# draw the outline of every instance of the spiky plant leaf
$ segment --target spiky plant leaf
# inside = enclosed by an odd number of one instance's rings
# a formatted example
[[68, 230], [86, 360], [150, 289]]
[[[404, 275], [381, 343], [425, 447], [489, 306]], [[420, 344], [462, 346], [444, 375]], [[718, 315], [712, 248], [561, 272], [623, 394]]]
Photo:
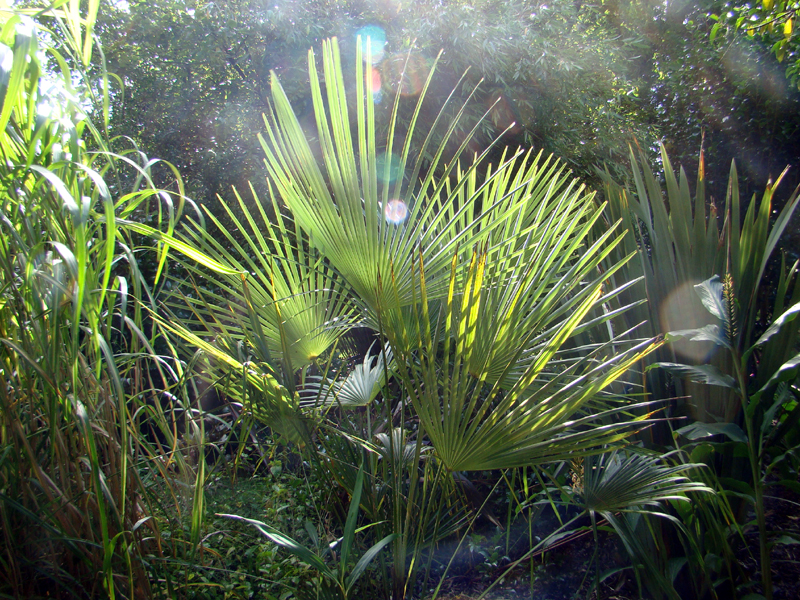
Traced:
[[[387, 329], [387, 336], [395, 349], [399, 376], [440, 458], [450, 470], [480, 470], [537, 464], [599, 449], [605, 444], [617, 441], [647, 424], [633, 419], [599, 425], [598, 420], [619, 414], [625, 407], [596, 411], [588, 410], [597, 394], [659, 344], [650, 340], [624, 350], [615, 345], [617, 339], [601, 345], [588, 354], [579, 354], [555, 365], [553, 359], [573, 335], [586, 315], [601, 298], [600, 281], [586, 295], [582, 289], [576, 294], [580, 299], [569, 315], [551, 321], [535, 345], [520, 378], [507, 390], [501, 384], [528, 345], [528, 339], [523, 338], [513, 354], [504, 361], [504, 369], [494, 382], [489, 382], [486, 371], [473, 372], [470, 368], [472, 356], [481, 345], [478, 335], [494, 335], [491, 331], [479, 329], [478, 323], [490, 321], [503, 326], [503, 310], [514, 310], [507, 304], [500, 307], [481, 301], [485, 289], [486, 251], [475, 250], [466, 278], [459, 282], [455, 263], [452, 269], [449, 295], [441, 317], [445, 324], [443, 328], [430, 326], [424, 264], [420, 266], [419, 304], [416, 308], [421, 332], [419, 345], [413, 355], [404, 350], [408, 337], [403, 329]], [[554, 309], [546, 303], [529, 308], [549, 317]], [[531, 339], [539, 332], [533, 328], [526, 335]], [[434, 352], [440, 343], [443, 348], [441, 357]]]
[[642, 511], [649, 507], [657, 506], [668, 500], [690, 501], [686, 494], [692, 492], [714, 492], [702, 483], [692, 481], [686, 476], [687, 471], [705, 466], [697, 464], [682, 464], [674, 465], [662, 464], [666, 457], [658, 456], [648, 456], [637, 453], [613, 452], [585, 458], [581, 496], [584, 508], [588, 511], [606, 515], [621, 511]]
[[[615, 184], [608, 174], [604, 174], [610, 219], [622, 219], [631, 234], [624, 243], [624, 251], [638, 251], [639, 259], [628, 263], [621, 275], [628, 281], [644, 275], [644, 286], [631, 289], [639, 294], [645, 291], [650, 301], [623, 316], [628, 326], [646, 320], [648, 332], [653, 335], [691, 326], [700, 328], [709, 323], [701, 318], [705, 313], [694, 294], [686, 293], [687, 287], [727, 273], [729, 277], [728, 306], [721, 299], [721, 294], [707, 286], [702, 290], [712, 314], [723, 321], [728, 345], [748, 356], [756, 349], [751, 338], [759, 320], [760, 305], [757, 300], [766, 265], [800, 202], [798, 190], [792, 192], [774, 222], [770, 221], [774, 195], [786, 172], [766, 188], [760, 202], [753, 198], [742, 221], [741, 217], [738, 174], [735, 164], [731, 165], [725, 204], [719, 212], [712, 203], [710, 214], [706, 210], [704, 171], [702, 154], [695, 196], [690, 193], [688, 180], [683, 170], [676, 174], [662, 144], [661, 153], [666, 190], [658, 183], [658, 177], [646, 167], [647, 158], [644, 152], [630, 153], [635, 185], [630, 191]], [[675, 380], [679, 394], [692, 397], [696, 418], [709, 422], [721, 420], [731, 422], [738, 416], [740, 405], [736, 395], [720, 387], [697, 386], [694, 382]], [[777, 369], [791, 359], [800, 328], [796, 322], [781, 332], [781, 343], [764, 346], [755, 376], [758, 386], [763, 386]], [[679, 343], [666, 346], [651, 362], [706, 362], [712, 349]], [[800, 299], [800, 286], [790, 284], [797, 266], [787, 268], [785, 260], [780, 269], [779, 288], [773, 313], [779, 315], [786, 309], [785, 300], [791, 305]], [[717, 352], [709, 359], [722, 373], [733, 374], [733, 366], [726, 352]], [[668, 387], [657, 371], [650, 371], [650, 391], [661, 395]], [[728, 314], [733, 305], [738, 305], [737, 315]]]
[[[317, 252], [307, 246], [302, 234], [291, 219], [282, 215], [275, 197], [270, 198], [272, 218], [251, 187], [256, 209], [252, 209], [237, 192], [238, 207], [245, 218], [243, 222], [228, 204], [219, 200], [233, 225], [233, 230], [224, 227], [214, 214], [206, 208], [208, 218], [215, 226], [215, 230], [198, 227], [188, 228], [182, 233], [191, 245], [218, 264], [225, 265], [227, 270], [208, 271], [189, 265], [190, 270], [205, 277], [219, 293], [185, 300], [208, 320], [239, 325], [239, 332], [231, 331], [232, 339], [244, 341], [258, 351], [262, 362], [285, 359], [295, 368], [305, 367], [329, 350], [353, 320], [353, 307], [346, 287]], [[171, 303], [178, 309], [184, 301]]]
[[[411, 155], [411, 137], [434, 67], [418, 98], [413, 120], [405, 130], [405, 140], [399, 139], [396, 109], [391, 116], [387, 138], [378, 142], [370, 94], [364, 92], [365, 73], [361, 61], [357, 60], [355, 97], [345, 92], [336, 39], [323, 44], [324, 91], [313, 52], [309, 54], [309, 71], [321, 156], [320, 163], [276, 76], [271, 77], [273, 109], [267, 119], [267, 138], [262, 140], [270, 176], [277, 191], [312, 244], [323, 253], [335, 270], [347, 281], [367, 311], [369, 323], [376, 323], [376, 311], [408, 307], [413, 301], [415, 253], [421, 252], [428, 272], [429, 300], [446, 298], [451, 258], [456, 251], [467, 257], [476, 243], [489, 243], [493, 257], [502, 254], [509, 262], [524, 261], [536, 255], [541, 262], [560, 260], [560, 255], [537, 254], [537, 239], [554, 226], [564, 231], [563, 247], [568, 249], [576, 240], [570, 229], [582, 226], [579, 186], [569, 180], [562, 165], [520, 152], [503, 157], [501, 164], [479, 176], [483, 155], [462, 169], [461, 156], [466, 140], [446, 165], [442, 160], [456, 124], [450, 124], [439, 147], [427, 153], [428, 137], [417, 157]], [[379, 168], [379, 148], [387, 155], [399, 147], [394, 184], [384, 180]], [[396, 294], [381, 296], [378, 280], [391, 281]], [[351, 127], [351, 114], [355, 108], [355, 131]], [[459, 261], [460, 272], [467, 268]], [[426, 155], [434, 158], [426, 165]]]

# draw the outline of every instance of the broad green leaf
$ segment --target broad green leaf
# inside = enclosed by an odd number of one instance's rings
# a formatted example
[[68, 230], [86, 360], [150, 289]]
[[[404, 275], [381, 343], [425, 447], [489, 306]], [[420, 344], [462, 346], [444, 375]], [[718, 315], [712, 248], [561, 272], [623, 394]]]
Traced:
[[724, 387], [735, 390], [739, 389], [733, 377], [723, 373], [714, 365], [695, 365], [697, 366], [663, 362], [658, 362], [649, 366], [648, 370], [655, 368], [661, 368], [678, 377], [685, 377], [695, 382]]
[[758, 347], [763, 345], [779, 332], [784, 325], [794, 320], [800, 313], [800, 302], [789, 308], [773, 321], [767, 329], [753, 345], [743, 356], [743, 361]]
[[712, 27], [712, 29], [710, 35], [710, 42], [713, 44], [720, 29], [722, 25], [722, 21], [717, 21]]
[[713, 277], [701, 283], [694, 286], [697, 293], [706, 309], [714, 316], [724, 323], [727, 321], [728, 317], [723, 298], [723, 285], [718, 276], [714, 275]]
[[707, 423], [697, 422], [679, 429], [676, 432], [684, 436], [688, 439], [693, 440], [701, 439], [713, 435], [724, 435], [733, 441], [740, 442], [747, 442], [747, 437], [744, 431], [737, 425], [733, 423]]
[[800, 537], [796, 533], [794, 536], [788, 533], [786, 533], [771, 542], [771, 545], [795, 545], [800, 544]]
[[752, 397], [754, 401], [758, 401], [763, 394], [774, 386], [782, 382], [788, 382], [797, 378], [800, 373], [800, 352], [792, 358], [779, 367], [779, 368], [762, 387]]
[[348, 558], [354, 542], [357, 519], [361, 500], [362, 488], [364, 480], [364, 462], [360, 465], [352, 495], [347, 517], [345, 523], [340, 554], [340, 566], [339, 571], [342, 578], [347, 568]]
[[729, 342], [726, 338], [719, 325], [711, 324], [701, 328], [684, 330], [672, 331], [666, 334], [665, 339], [668, 343], [678, 339], [688, 337], [690, 341], [711, 341], [717, 345], [729, 348], [731, 347]]
[[399, 537], [399, 534], [395, 533], [388, 535], [368, 549], [355, 566], [345, 581], [345, 589], [348, 594], [368, 566], [381, 550], [387, 545]]

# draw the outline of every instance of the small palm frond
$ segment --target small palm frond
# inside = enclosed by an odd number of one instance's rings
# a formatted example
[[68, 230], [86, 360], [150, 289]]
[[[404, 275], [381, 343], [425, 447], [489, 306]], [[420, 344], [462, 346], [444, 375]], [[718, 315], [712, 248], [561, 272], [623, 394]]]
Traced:
[[[225, 393], [231, 399], [240, 403], [258, 420], [295, 442], [306, 443], [310, 438], [309, 420], [301, 414], [295, 395], [281, 383], [281, 378], [269, 363], [255, 360], [249, 348], [218, 321], [212, 326], [220, 333], [210, 342], [172, 319], [159, 319], [160, 325], [167, 331], [183, 339], [190, 347], [195, 348], [200, 360], [204, 363], [202, 371], [210, 378], [216, 374], [227, 379]], [[199, 320], [210, 331], [212, 324]]]
[[[224, 201], [219, 201], [233, 224], [234, 231], [228, 231], [207, 208], [207, 215], [223, 237], [199, 227], [187, 229], [184, 234], [190, 243], [218, 262], [229, 267], [235, 274], [202, 272], [206, 279], [219, 291], [215, 294], [196, 294], [201, 299], [188, 299], [188, 304], [208, 321], [236, 324], [238, 331], [231, 333], [233, 339], [245, 341], [257, 351], [262, 361], [269, 362], [273, 359], [287, 361], [294, 368], [301, 368], [312, 363], [330, 349], [354, 319], [354, 308], [347, 289], [319, 254], [308, 246], [303, 235], [289, 218], [282, 215], [276, 201], [272, 199], [273, 223], [253, 190], [258, 213], [256, 217], [237, 193], [237, 200], [246, 222], [241, 221]], [[240, 241], [236, 234], [242, 234], [244, 240]]]
[[582, 487], [583, 506], [589, 512], [599, 513], [605, 516], [620, 511], [643, 512], [648, 510], [644, 507], [656, 507], [666, 500], [690, 501], [686, 494], [693, 492], [705, 492], [714, 493], [712, 489], [700, 482], [691, 481], [686, 474], [690, 470], [706, 466], [701, 464], [685, 464], [671, 465], [663, 464], [663, 460], [669, 456], [649, 456], [637, 453], [625, 453], [615, 451], [601, 455], [585, 458]]
[[646, 570], [645, 582], [648, 588], [658, 590], [653, 597], [665, 595], [672, 600], [679, 600], [680, 596], [674, 589], [671, 578], [665, 577], [662, 569], [654, 559], [652, 546], [645, 540], [651, 535], [646, 527], [637, 527], [637, 523], [646, 524], [648, 515], [668, 519], [685, 532], [683, 525], [678, 518], [659, 509], [663, 502], [690, 502], [689, 493], [713, 493], [712, 489], [700, 482], [689, 480], [687, 471], [706, 466], [701, 464], [664, 464], [671, 454], [652, 456], [634, 452], [613, 451], [597, 456], [589, 456], [584, 460], [574, 488], [582, 498], [583, 509], [590, 515], [597, 544], [597, 515], [600, 514], [617, 533], [635, 565], [642, 565]]
[[378, 395], [382, 387], [386, 385], [386, 374], [392, 375], [395, 368], [392, 356], [391, 348], [387, 348], [376, 356], [370, 356], [369, 351], [365, 356], [363, 362], [356, 365], [343, 380], [309, 377], [309, 382], [300, 392], [301, 401], [300, 405], [304, 407], [323, 407], [340, 406], [344, 408], [353, 408], [369, 405]]
[[[375, 447], [377, 451], [384, 460], [394, 462], [399, 472], [403, 472], [407, 465], [412, 463], [416, 454], [416, 442], [407, 442], [407, 435], [405, 430], [401, 428], [392, 428], [390, 434], [382, 433], [376, 434], [375, 438], [377, 443]], [[421, 448], [421, 456], [424, 456], [431, 448]]]

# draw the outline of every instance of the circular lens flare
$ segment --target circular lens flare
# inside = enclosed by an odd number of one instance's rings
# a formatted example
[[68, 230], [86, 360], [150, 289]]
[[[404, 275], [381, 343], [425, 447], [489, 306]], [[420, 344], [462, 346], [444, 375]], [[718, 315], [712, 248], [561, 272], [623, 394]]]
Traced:
[[376, 68], [372, 68], [371, 71], [370, 87], [373, 94], [380, 92], [382, 85], [382, 80], [380, 71]]
[[[661, 324], [662, 332], [700, 328], [710, 324], [717, 324], [717, 320], [704, 308], [694, 288], [697, 281], [687, 281], [676, 288], [662, 301], [659, 313]], [[708, 361], [716, 349], [715, 345], [711, 342], [705, 341], [694, 341], [684, 338], [673, 341], [671, 345], [674, 352], [686, 361], [696, 364], [702, 364]]]
[[380, 71], [376, 68], [373, 67], [368, 75], [366, 84], [372, 94], [373, 102], [378, 105], [382, 99], [382, 79]]
[[[385, 50], [386, 40], [386, 35], [384, 30], [380, 27], [376, 25], [369, 25], [359, 29], [356, 33], [356, 36], [361, 38], [362, 46], [364, 53], [364, 58], [365, 62], [369, 61], [373, 65], [378, 63], [383, 59]], [[369, 52], [367, 56], [367, 42], [368, 38], [370, 47]]]
[[408, 207], [402, 200], [396, 199], [392, 199], [384, 206], [384, 215], [387, 221], [387, 222], [398, 225], [404, 222], [408, 216]]

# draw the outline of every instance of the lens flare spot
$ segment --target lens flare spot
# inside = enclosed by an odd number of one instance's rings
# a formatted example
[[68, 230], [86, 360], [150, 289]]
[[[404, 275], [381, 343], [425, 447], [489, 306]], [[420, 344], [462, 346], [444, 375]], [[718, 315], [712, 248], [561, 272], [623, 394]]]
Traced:
[[422, 54], [414, 53], [410, 55], [404, 53], [393, 56], [383, 63], [384, 79], [402, 96], [414, 96], [420, 93], [429, 74], [430, 65]]
[[[364, 53], [364, 58], [365, 62], [369, 61], [373, 65], [379, 63], [384, 57], [386, 41], [386, 35], [384, 30], [380, 27], [376, 25], [369, 25], [359, 29], [356, 33], [356, 36], [361, 38], [362, 46]], [[368, 37], [370, 41], [370, 46], [369, 55], [367, 55], [367, 41]]]
[[382, 86], [382, 80], [380, 71], [376, 68], [371, 68], [371, 74], [370, 85], [372, 93], [374, 94], [380, 91]]
[[370, 72], [366, 77], [366, 84], [372, 94], [373, 102], [378, 105], [382, 99], [382, 80], [381, 73], [378, 69], [373, 67]]
[[378, 179], [385, 183], [390, 183], [395, 181], [400, 173], [400, 158], [392, 153], [388, 155], [384, 153], [378, 156], [376, 160], [376, 170]]
[[395, 199], [389, 201], [384, 208], [384, 215], [388, 223], [397, 224], [399, 225], [404, 222], [408, 216], [408, 209], [406, 204], [401, 200]]
[[[700, 328], [710, 324], [718, 324], [717, 320], [704, 308], [694, 288], [694, 284], [700, 281], [687, 281], [670, 293], [662, 303], [659, 312], [662, 332]], [[691, 362], [698, 364], [705, 363], [711, 356], [716, 348], [712, 342], [705, 342], [691, 341], [684, 338], [672, 342], [672, 347], [676, 354]]]

